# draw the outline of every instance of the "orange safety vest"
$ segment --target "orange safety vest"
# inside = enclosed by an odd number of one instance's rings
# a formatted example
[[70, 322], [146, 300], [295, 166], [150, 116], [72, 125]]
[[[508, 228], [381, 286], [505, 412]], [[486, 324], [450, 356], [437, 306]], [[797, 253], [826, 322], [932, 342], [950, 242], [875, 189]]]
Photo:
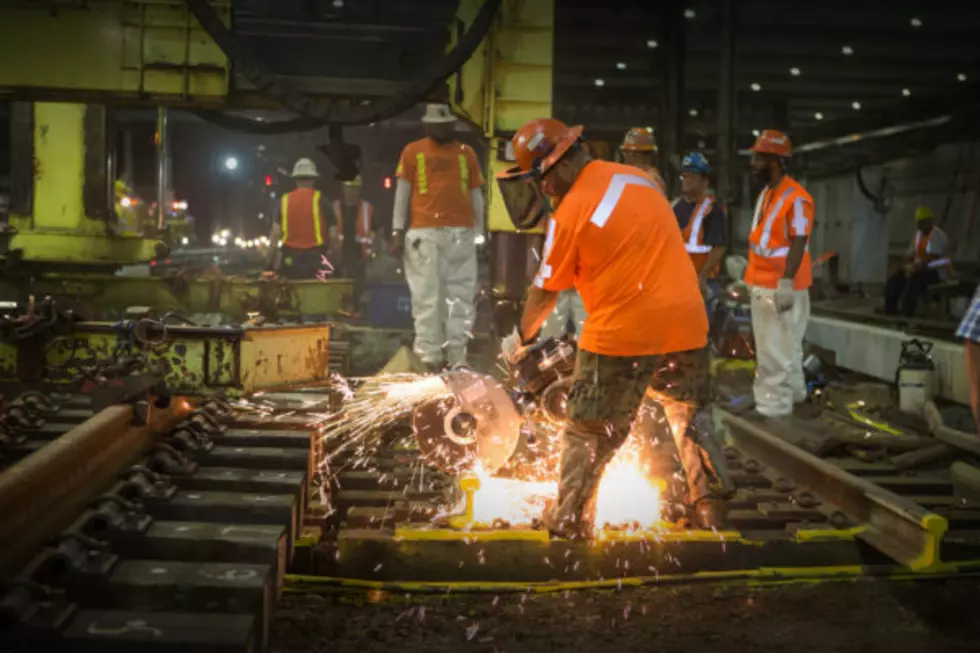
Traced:
[[324, 245], [324, 229], [320, 212], [321, 192], [310, 188], [298, 188], [281, 197], [281, 229], [283, 246], [294, 249], [310, 249]]
[[[921, 232], [917, 230], [912, 244], [912, 249], [917, 259], [922, 260], [929, 254], [928, 249], [933, 237], [937, 232], [944, 233], [938, 227], [934, 226], [930, 232], [928, 237], [924, 238]], [[948, 271], [952, 271], [951, 259], [948, 256], [928, 262], [928, 267], [933, 268], [941, 268], [945, 267]]]
[[[809, 235], [812, 228], [813, 198], [798, 182], [785, 175], [776, 189], [768, 187], [761, 193], [757, 202], [749, 238], [749, 262], [744, 279], [747, 285], [775, 289], [784, 273], [793, 235]], [[793, 281], [794, 289], [799, 290], [808, 289], [812, 284], [812, 265], [808, 244], [802, 261]]]
[[[355, 237], [356, 241], [361, 244], [361, 252], [363, 257], [368, 257], [372, 254], [373, 238], [373, 224], [374, 206], [365, 200], [360, 200], [358, 207]], [[343, 241], [344, 231], [342, 204], [341, 200], [334, 200], [333, 208], [338, 228], [337, 236]]]
[[[686, 249], [691, 258], [696, 270], [700, 273], [706, 262], [712, 246], [704, 243], [704, 230], [703, 225], [705, 219], [712, 209], [714, 202], [713, 197], [707, 196], [697, 204], [692, 212], [690, 220], [682, 231]], [[720, 264], [716, 264], [708, 273], [709, 278], [716, 278], [720, 271]]]

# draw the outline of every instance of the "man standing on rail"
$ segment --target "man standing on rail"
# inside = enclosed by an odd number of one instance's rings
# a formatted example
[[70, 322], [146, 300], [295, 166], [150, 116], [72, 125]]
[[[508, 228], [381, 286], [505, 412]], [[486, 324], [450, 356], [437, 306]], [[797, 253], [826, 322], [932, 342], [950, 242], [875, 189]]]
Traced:
[[280, 246], [279, 270], [286, 278], [303, 279], [313, 279], [319, 270], [326, 267], [321, 259], [329, 254], [330, 244], [336, 240], [336, 230], [326, 197], [313, 186], [320, 175], [314, 162], [306, 157], [295, 162], [292, 174], [296, 184], [296, 189], [282, 196], [278, 215], [273, 225], [270, 241]]
[[625, 164], [639, 168], [651, 178], [662, 193], [666, 193], [666, 185], [661, 174], [656, 165], [657, 149], [652, 128], [634, 127], [627, 132], [620, 147], [623, 160]]
[[374, 238], [374, 206], [361, 196], [362, 179], [358, 174], [354, 179], [343, 182], [343, 199], [333, 201], [333, 213], [337, 226], [337, 236], [340, 243], [342, 271], [344, 275], [354, 281], [354, 292], [355, 304], [359, 300], [365, 280], [367, 262], [373, 254]]
[[[430, 104], [422, 120], [427, 137], [409, 144], [402, 151], [396, 174], [398, 178], [394, 203], [391, 253], [397, 257], [404, 253], [405, 273], [411, 294], [415, 333], [414, 351], [430, 371], [465, 363], [473, 323], [477, 276], [476, 235], [483, 234], [484, 202], [482, 191], [483, 179], [476, 155], [472, 148], [455, 140], [455, 117], [447, 105]], [[409, 206], [411, 206], [411, 223], [409, 227]]]
[[957, 337], [964, 338], [964, 344], [967, 372], [970, 384], [971, 405], [975, 421], [978, 436], [980, 436], [980, 285], [978, 285], [971, 304], [963, 318], [956, 333]]
[[796, 181], [786, 174], [786, 162], [792, 155], [791, 141], [787, 135], [775, 130], [764, 130], [755, 142], [750, 164], [753, 177], [763, 188], [757, 202], [749, 238], [749, 260], [744, 279], [750, 289], [753, 333], [756, 347], [757, 365], [754, 386], [754, 397], [757, 411], [772, 418], [792, 415], [794, 404], [806, 401], [807, 392], [802, 366], [802, 342], [810, 312], [809, 288], [812, 284], [812, 268], [808, 242], [814, 220], [814, 202], [809, 193]]
[[585, 535], [593, 518], [595, 497], [604, 469], [627, 438], [645, 393], [662, 404], [670, 422], [678, 427], [673, 433], [688, 482], [687, 503], [692, 522], [703, 528], [721, 525], [725, 500], [732, 488], [721, 453], [712, 435], [707, 339], [708, 325], [696, 274], [689, 260], [669, 202], [650, 179], [631, 166], [592, 159], [581, 140], [582, 126], [570, 127], [555, 119], [536, 119], [523, 126], [512, 140], [518, 167], [497, 177], [503, 200], [517, 228], [532, 229], [547, 212], [549, 197], [562, 200], [549, 224], [541, 265], [527, 296], [519, 330], [504, 340], [503, 351], [512, 358], [537, 335], [541, 326], [554, 307], [560, 291], [576, 287], [588, 313], [579, 341], [574, 381], [568, 398], [557, 500], [544, 517], [550, 533], [560, 536]]
[[699, 152], [691, 152], [683, 158], [681, 168], [681, 196], [673, 202], [673, 208], [684, 237], [686, 248], [698, 274], [698, 280], [704, 296], [710, 320], [719, 289], [717, 278], [725, 252], [727, 235], [724, 210], [714, 197], [708, 194], [710, 168], [706, 157]]
[[907, 252], [907, 259], [902, 267], [888, 279], [886, 286], [884, 312], [890, 315], [898, 315], [901, 303], [901, 314], [908, 317], [914, 316], [918, 302], [930, 286], [946, 279], [951, 263], [949, 256], [949, 239], [943, 230], [934, 224], [934, 215], [929, 207], [921, 206], [916, 209], [915, 216], [917, 229]]

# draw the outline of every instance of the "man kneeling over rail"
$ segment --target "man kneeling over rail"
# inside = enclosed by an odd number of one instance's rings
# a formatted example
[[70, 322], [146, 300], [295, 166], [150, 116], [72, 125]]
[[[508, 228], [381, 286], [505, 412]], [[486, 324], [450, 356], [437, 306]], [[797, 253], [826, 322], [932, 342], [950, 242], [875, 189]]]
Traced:
[[548, 213], [549, 197], [561, 199], [548, 228], [540, 269], [528, 294], [519, 330], [503, 341], [504, 354], [512, 355], [531, 342], [554, 307], [560, 292], [574, 286], [580, 293], [588, 315], [580, 335], [575, 374], [567, 405], [567, 422], [563, 432], [558, 498], [543, 519], [553, 536], [584, 536], [590, 529], [598, 486], [605, 468], [627, 438], [641, 402], [647, 393], [661, 403], [673, 423], [684, 424], [673, 433], [687, 478], [689, 511], [696, 526], [707, 528], [721, 526], [725, 502], [733, 489], [721, 452], [712, 435], [707, 339], [708, 325], [698, 280], [669, 202], [651, 179], [636, 167], [592, 159], [581, 141], [582, 127], [569, 127], [555, 119], [536, 119], [518, 130], [512, 142], [518, 167], [497, 177], [511, 219], [520, 230], [533, 227]]

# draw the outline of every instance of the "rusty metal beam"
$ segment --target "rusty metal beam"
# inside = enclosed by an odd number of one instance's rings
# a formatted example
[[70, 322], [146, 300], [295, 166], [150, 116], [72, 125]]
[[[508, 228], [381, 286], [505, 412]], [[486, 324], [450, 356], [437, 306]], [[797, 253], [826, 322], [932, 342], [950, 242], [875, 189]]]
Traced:
[[910, 501], [843, 470], [786, 442], [757, 424], [721, 410], [721, 419], [730, 426], [731, 435], [740, 450], [791, 478], [840, 511], [855, 523], [864, 527], [859, 537], [890, 557], [914, 571], [934, 570], [940, 566], [940, 541], [949, 526], [946, 519]]
[[151, 407], [145, 425], [135, 425], [133, 406], [115, 406], [104, 410], [0, 474], [0, 539], [4, 544], [0, 553], [0, 580], [21, 564], [43, 543], [71, 524], [83, 506], [116, 480], [118, 473], [179, 422], [189, 411], [189, 405], [183, 398], [174, 398], [166, 408]]

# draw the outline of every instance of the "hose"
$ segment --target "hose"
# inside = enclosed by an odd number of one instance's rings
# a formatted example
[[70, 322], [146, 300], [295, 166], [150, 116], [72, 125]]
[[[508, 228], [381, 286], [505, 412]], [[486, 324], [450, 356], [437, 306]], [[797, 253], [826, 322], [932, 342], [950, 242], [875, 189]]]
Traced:
[[536, 594], [550, 594], [568, 591], [597, 590], [618, 590], [630, 588], [712, 582], [733, 582], [766, 583], [854, 581], [863, 577], [886, 578], [893, 580], [939, 580], [980, 576], [980, 571], [975, 561], [951, 563], [936, 571], [912, 572], [901, 566], [880, 566], [804, 567], [762, 567], [755, 569], [706, 572], [667, 575], [630, 577], [587, 581], [544, 581], [528, 582], [506, 581], [375, 581], [359, 579], [287, 574], [284, 579], [286, 592], [296, 594], [381, 591], [396, 594], [456, 595], [521, 593]]
[[261, 92], [302, 117], [278, 123], [261, 123], [249, 119], [220, 112], [202, 111], [197, 114], [205, 119], [230, 128], [257, 134], [307, 131], [315, 127], [314, 123], [348, 126], [368, 124], [392, 117], [408, 109], [426, 96], [440, 83], [463, 66], [489, 32], [502, 0], [485, 0], [470, 28], [449, 53], [426, 67], [400, 91], [388, 97], [353, 106], [340, 102], [315, 99], [305, 94], [295, 85], [270, 75], [252, 55], [251, 51], [227, 28], [207, 0], [185, 0], [187, 6], [206, 32], [235, 66], [237, 70]]

